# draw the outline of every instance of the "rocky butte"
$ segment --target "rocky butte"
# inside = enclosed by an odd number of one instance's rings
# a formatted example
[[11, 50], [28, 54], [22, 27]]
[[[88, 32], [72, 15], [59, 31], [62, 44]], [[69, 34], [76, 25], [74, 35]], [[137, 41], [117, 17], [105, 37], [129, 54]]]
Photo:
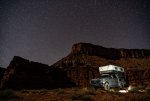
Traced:
[[8, 67], [7, 68], [2, 79], [1, 84], [1, 88], [9, 88], [20, 89], [25, 88], [29, 89], [50, 88], [58, 88], [67, 87], [80, 86], [85, 87], [90, 86], [89, 82], [91, 79], [99, 77], [99, 74], [98, 67], [111, 64], [123, 67], [125, 68], [126, 73], [129, 83], [129, 84], [136, 85], [150, 86], [150, 50], [140, 49], [122, 49], [106, 48], [101, 46], [95, 45], [88, 43], [77, 43], [72, 46], [72, 50], [71, 51], [68, 55], [51, 66], [46, 65], [39, 63], [34, 62], [15, 56]]
[[129, 81], [129, 84], [136, 85], [136, 84], [141, 85], [146, 85], [144, 86], [150, 85], [150, 50], [140, 49], [122, 49], [106, 48], [101, 46], [95, 45], [88, 43], [78, 43], [73, 45], [70, 54], [54, 64], [53, 66], [58, 68], [62, 68], [67, 74], [67, 75], [71, 80], [73, 82], [77, 85], [80, 86], [89, 86], [89, 82], [92, 78], [96, 78], [99, 77], [99, 73], [98, 68], [99, 66], [103, 66], [111, 64], [123, 67], [124, 69], [125, 67], [126, 74]]
[[70, 87], [74, 85], [69, 79], [64, 71], [59, 68], [54, 68], [47, 65], [31, 61], [27, 60], [17, 56], [14, 56], [14, 57], [10, 64], [7, 68], [1, 81], [1, 83], [0, 87], [2, 88], [21, 89], [48, 89], [62, 87], [60, 88]]

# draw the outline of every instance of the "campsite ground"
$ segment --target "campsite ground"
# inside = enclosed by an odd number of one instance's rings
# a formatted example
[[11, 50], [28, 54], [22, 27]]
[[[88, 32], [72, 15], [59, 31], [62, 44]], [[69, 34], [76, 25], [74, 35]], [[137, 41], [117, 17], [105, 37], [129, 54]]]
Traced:
[[102, 89], [98, 89], [96, 90], [92, 88], [68, 88], [64, 89], [58, 88], [60, 89], [46, 90], [48, 89], [34, 90], [21, 90], [17, 91], [11, 90], [6, 90], [0, 91], [0, 101], [150, 101], [150, 93], [146, 92], [139, 92], [135, 91], [126, 93], [113, 92], [109, 92]]

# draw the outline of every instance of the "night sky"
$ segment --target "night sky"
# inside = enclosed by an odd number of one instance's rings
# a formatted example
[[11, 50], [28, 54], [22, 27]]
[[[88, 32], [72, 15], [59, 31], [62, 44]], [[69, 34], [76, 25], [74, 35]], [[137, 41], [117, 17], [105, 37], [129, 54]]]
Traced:
[[51, 65], [68, 54], [71, 50], [71, 46], [75, 43], [81, 42], [85, 42], [105, 46], [103, 47], [123, 48], [134, 49], [132, 48], [145, 49], [150, 49], [150, 0], [0, 0], [0, 66], [7, 67], [12, 59], [15, 55], [34, 61], [39, 62], [46, 64]]

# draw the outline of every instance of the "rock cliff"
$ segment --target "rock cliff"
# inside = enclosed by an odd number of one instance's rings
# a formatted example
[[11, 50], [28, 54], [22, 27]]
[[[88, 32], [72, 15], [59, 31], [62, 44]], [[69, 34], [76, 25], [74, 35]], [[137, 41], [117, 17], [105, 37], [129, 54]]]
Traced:
[[4, 74], [5, 70], [5, 68], [0, 67], [0, 82], [1, 84], [1, 80]]
[[54, 68], [47, 65], [35, 62], [30, 61], [17, 56], [15, 56], [8, 67], [7, 68], [2, 79], [1, 85], [1, 88], [5, 88], [22, 89], [36, 89], [51, 88], [68, 87], [72, 86], [74, 84], [68, 81], [70, 81], [67, 76], [65, 72], [59, 68]]
[[140, 49], [121, 49], [107, 48], [100, 46], [95, 45], [88, 43], [76, 43], [78, 44], [74, 44], [72, 47], [72, 51], [71, 53], [83, 54], [91, 56], [98, 56], [102, 58], [111, 59], [116, 60], [114, 59], [127, 58], [143, 58], [150, 57], [150, 50]]
[[79, 86], [89, 86], [89, 83], [90, 79], [99, 77], [98, 67], [111, 64], [120, 66], [125, 68], [126, 73], [130, 84], [150, 85], [150, 74], [149, 76], [150, 71], [150, 50], [140, 49], [121, 49], [107, 48], [100, 46], [94, 45], [87, 43], [77, 43], [72, 46], [72, 50], [70, 54], [64, 58], [57, 62], [53, 65], [54, 67], [61, 68], [65, 70], [69, 78]]

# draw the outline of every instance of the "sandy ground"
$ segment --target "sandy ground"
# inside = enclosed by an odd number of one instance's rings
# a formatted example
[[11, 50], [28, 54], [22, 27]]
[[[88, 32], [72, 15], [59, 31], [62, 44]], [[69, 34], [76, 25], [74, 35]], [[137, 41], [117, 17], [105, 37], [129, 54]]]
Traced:
[[26, 90], [14, 91], [14, 93], [15, 97], [12, 97], [4, 99], [0, 99], [0, 101], [150, 101], [150, 94], [145, 92], [144, 93], [138, 92], [127, 93], [113, 92], [109, 92], [102, 89], [97, 89], [97, 90], [90, 88], [70, 88], [64, 89], [58, 88], [60, 89], [48, 90], [44, 89], [38, 90]]

